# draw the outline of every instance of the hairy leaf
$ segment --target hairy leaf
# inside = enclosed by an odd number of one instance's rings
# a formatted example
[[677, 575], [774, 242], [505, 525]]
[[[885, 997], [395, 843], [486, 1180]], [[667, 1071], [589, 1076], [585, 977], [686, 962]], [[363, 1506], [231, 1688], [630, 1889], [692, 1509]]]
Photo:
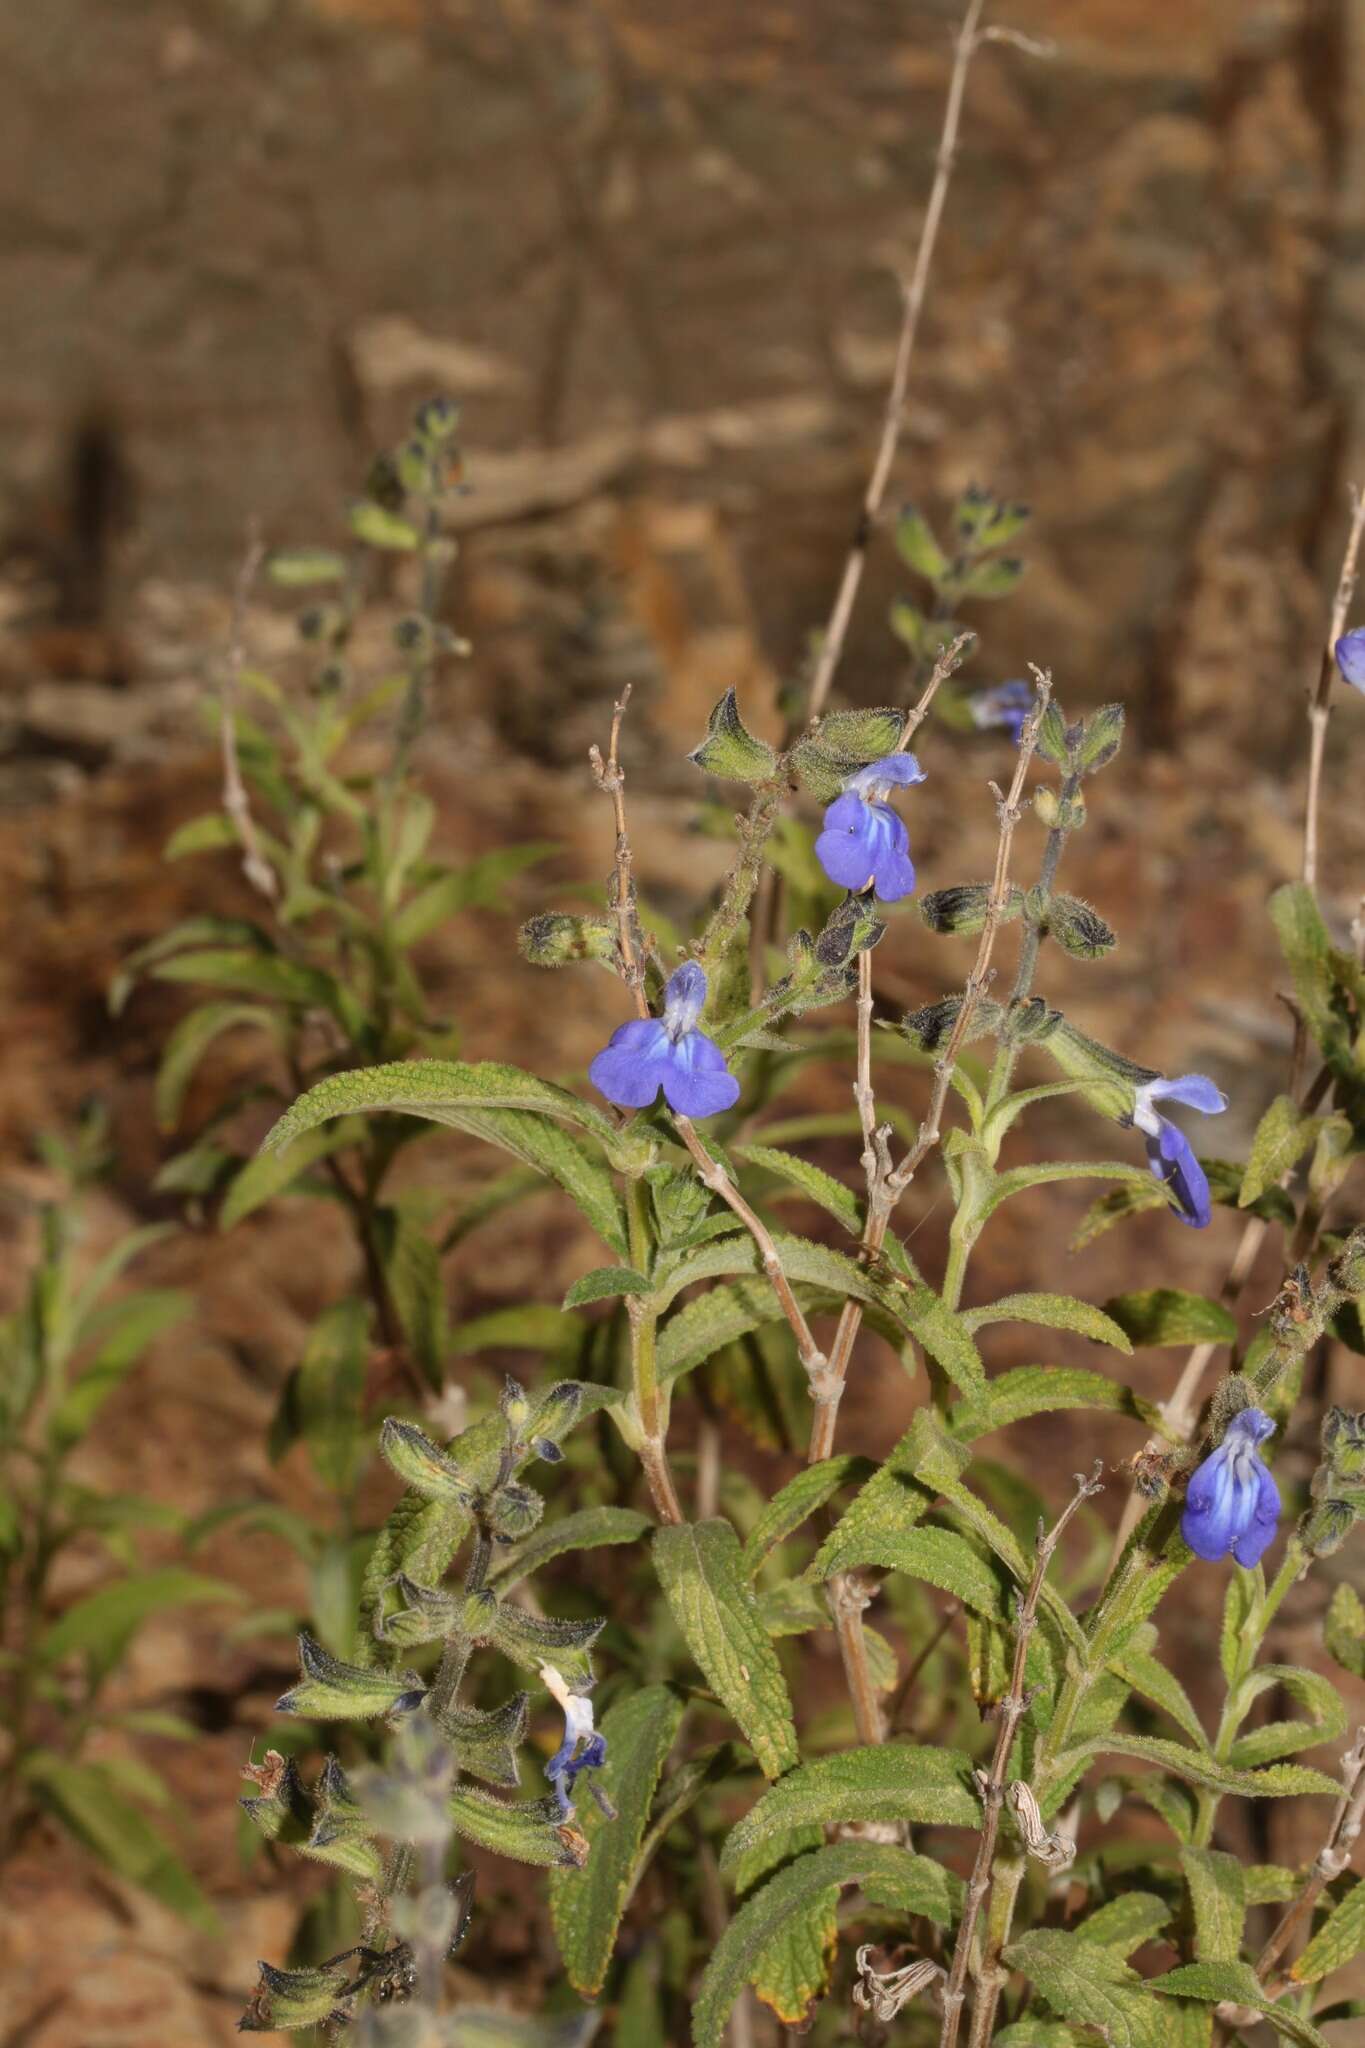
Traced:
[[1339, 1795], [1340, 1785], [1327, 1775], [1304, 1766], [1276, 1764], [1260, 1770], [1237, 1769], [1179, 1743], [1158, 1738], [1110, 1732], [1075, 1746], [1063, 1760], [1063, 1766], [1093, 1755], [1114, 1754], [1150, 1762], [1189, 1783], [1217, 1793], [1257, 1798], [1309, 1795]]
[[1237, 1336], [1235, 1320], [1221, 1304], [1177, 1289], [1161, 1288], [1120, 1295], [1106, 1302], [1105, 1308], [1138, 1348], [1157, 1346], [1233, 1342]]
[[867, 1821], [906, 1821], [972, 1827], [979, 1825], [981, 1809], [966, 1755], [947, 1748], [889, 1744], [838, 1753], [796, 1768], [764, 1794], [728, 1836], [721, 1855], [722, 1870], [734, 1869], [744, 1856], [774, 1834], [797, 1826]]
[[1290, 1095], [1280, 1095], [1274, 1099], [1262, 1117], [1253, 1136], [1238, 1198], [1238, 1207], [1245, 1208], [1255, 1203], [1265, 1190], [1279, 1182], [1313, 1146], [1326, 1118], [1304, 1114]]
[[1228, 2002], [1261, 2012], [1284, 2037], [1301, 2048], [1329, 2048], [1326, 2039], [1312, 2023], [1268, 1999], [1250, 1964], [1243, 1962], [1198, 1962], [1176, 1968], [1147, 1982], [1152, 1992], [1218, 2004]]
[[452, 1793], [449, 1810], [456, 1833], [499, 1855], [539, 1867], [581, 1867], [587, 1852], [582, 1832], [562, 1821], [557, 1802], [553, 1797], [529, 1801], [503, 1801], [481, 1787], [461, 1784]]
[[1037, 1929], [1020, 1937], [1003, 1950], [1005, 1963], [1028, 1977], [1048, 2006], [1063, 2019], [1103, 2029], [1111, 2048], [1165, 2048], [1161, 2010], [1150, 1998], [1138, 1977], [1112, 1949], [1058, 1929]]
[[770, 1642], [744, 1568], [738, 1538], [728, 1522], [717, 1518], [699, 1524], [661, 1527], [654, 1540], [655, 1567], [674, 1618], [699, 1666], [752, 1747], [765, 1774], [773, 1779], [796, 1764], [798, 1752], [790, 1699], [778, 1660]]
[[1247, 1900], [1243, 1865], [1239, 1858], [1227, 1853], [1188, 1846], [1181, 1848], [1180, 1857], [1194, 1911], [1196, 1959], [1202, 1962], [1235, 1962], [1240, 1954]]
[[492, 1585], [504, 1592], [555, 1558], [571, 1552], [635, 1543], [655, 1526], [649, 1517], [634, 1509], [606, 1505], [579, 1511], [543, 1525], [497, 1561], [490, 1576]]
[[752, 1578], [768, 1555], [845, 1486], [869, 1477], [875, 1468], [868, 1459], [852, 1454], [839, 1454], [802, 1469], [766, 1506], [750, 1532], [743, 1549], [743, 1567]]
[[1365, 1949], [1365, 1880], [1356, 1877], [1330, 1912], [1305, 1949], [1288, 1972], [1295, 1983], [1314, 1984], [1352, 1960]]
[[1124, 1353], [1131, 1353], [1133, 1347], [1124, 1329], [1101, 1309], [1070, 1296], [1046, 1293], [1025, 1293], [1007, 1296], [985, 1306], [963, 1312], [962, 1321], [971, 1333], [988, 1324], [1004, 1320], [1019, 1321], [1050, 1328], [1070, 1331], [1110, 1345]]

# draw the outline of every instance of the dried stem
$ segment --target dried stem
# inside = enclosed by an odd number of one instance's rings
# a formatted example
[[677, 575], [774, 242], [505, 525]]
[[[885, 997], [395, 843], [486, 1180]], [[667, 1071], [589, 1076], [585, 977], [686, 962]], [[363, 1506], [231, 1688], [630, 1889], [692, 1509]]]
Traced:
[[861, 1745], [878, 1745], [885, 1739], [886, 1729], [880, 1700], [871, 1673], [862, 1616], [876, 1594], [860, 1574], [838, 1574], [827, 1582], [826, 1593], [854, 1715], [855, 1728]]
[[246, 549], [235, 586], [220, 694], [220, 712], [224, 808], [237, 834], [243, 853], [242, 867], [248, 883], [272, 904], [278, 897], [278, 879], [260, 844], [239, 762], [235, 719], [238, 682], [245, 663], [245, 623], [251, 591], [266, 551], [255, 521], [249, 527]]
[[1316, 887], [1318, 856], [1318, 829], [1321, 781], [1332, 686], [1336, 671], [1335, 646], [1343, 633], [1356, 584], [1359, 553], [1365, 526], [1365, 495], [1358, 486], [1350, 486], [1352, 517], [1317, 683], [1309, 698], [1310, 753], [1303, 842], [1302, 879], [1309, 887]]
[[644, 985], [643, 952], [636, 915], [631, 851], [627, 828], [624, 794], [625, 780], [619, 757], [621, 727], [632, 690], [628, 683], [614, 705], [607, 760], [604, 764], [600, 751], [595, 745], [588, 750], [596, 786], [612, 800], [615, 825], [615, 862], [612, 886], [613, 907], [618, 927], [618, 946], [622, 977], [632, 994], [638, 1016], [643, 1020], [651, 1015]]
[[1018, 1608], [1013, 1662], [1009, 1690], [999, 1705], [999, 1730], [989, 1769], [982, 1782], [983, 1822], [976, 1856], [966, 1892], [948, 1979], [942, 1997], [944, 2013], [939, 2048], [956, 2048], [976, 1926], [990, 1889], [1008, 1768], [1015, 1737], [1032, 1696], [1024, 1689], [1027, 1651], [1048, 1566], [1071, 1519], [1086, 1500], [1102, 1490], [1100, 1461], [1089, 1479], [1076, 1474], [1076, 1492], [1049, 1532], [1040, 1527], [1033, 1571]]
[[823, 637], [811, 684], [805, 715], [813, 720], [823, 712], [842, 652], [865, 566], [870, 537], [881, 508], [899, 442], [911, 365], [931, 266], [954, 165], [968, 69], [981, 39], [978, 30], [985, 0], [969, 0], [958, 32], [934, 178], [912, 275], [905, 289], [903, 317], [889, 394], [874, 464], [864, 496], [857, 528]]
[[1285, 1986], [1270, 1981], [1278, 1960], [1308, 1921], [1323, 1889], [1347, 1868], [1365, 1823], [1365, 1727], [1359, 1728], [1353, 1747], [1342, 1758], [1343, 1795], [1338, 1803], [1326, 1842], [1315, 1860], [1305, 1884], [1269, 1937], [1256, 1964], [1256, 1973], [1273, 1998]]
[[[1039, 690], [1036, 704], [1021, 733], [1014, 775], [1007, 796], [993, 785], [1000, 825], [994, 874], [975, 961], [965, 986], [963, 999], [943, 1053], [935, 1060], [935, 1079], [928, 1109], [913, 1146], [897, 1168], [885, 1158], [870, 1193], [860, 1256], [869, 1260], [882, 1251], [894, 1206], [941, 1135], [941, 1122], [953, 1070], [977, 1007], [989, 984], [991, 960], [1003, 910], [1008, 900], [1010, 857], [1014, 832], [1021, 815], [1021, 798], [1040, 723], [1051, 694], [1051, 676], [1035, 670]], [[862, 1303], [850, 1299], [842, 1310], [822, 1391], [818, 1394], [809, 1455], [813, 1463], [832, 1454], [838, 1408], [863, 1314]]]

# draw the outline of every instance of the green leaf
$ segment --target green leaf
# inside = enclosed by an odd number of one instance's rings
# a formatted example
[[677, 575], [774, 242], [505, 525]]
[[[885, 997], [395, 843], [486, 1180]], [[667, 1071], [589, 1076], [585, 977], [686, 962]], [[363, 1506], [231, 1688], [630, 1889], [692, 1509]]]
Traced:
[[601, 1729], [607, 1740], [607, 1761], [599, 1781], [618, 1812], [609, 1822], [593, 1802], [581, 1802], [578, 1822], [589, 1843], [588, 1861], [583, 1869], [557, 1871], [550, 1881], [550, 1912], [567, 1977], [582, 1997], [596, 1998], [605, 1980], [623, 1915], [641, 1871], [639, 1857], [655, 1789], [682, 1719], [682, 1702], [664, 1686], [652, 1686], [620, 1699], [605, 1715]]
[[1110, 1669], [1146, 1698], [1164, 1710], [1199, 1747], [1208, 1748], [1208, 1739], [1194, 1707], [1181, 1683], [1160, 1659], [1134, 1642], [1119, 1656], [1111, 1660]]
[[1258, 1770], [1236, 1769], [1172, 1740], [1109, 1732], [1073, 1747], [1061, 1761], [1061, 1770], [1093, 1755], [1114, 1754], [1150, 1762], [1193, 1785], [1216, 1793], [1257, 1798], [1314, 1795], [1339, 1796], [1340, 1784], [1323, 1773], [1299, 1765], [1274, 1765]]
[[1292, 1170], [1314, 1143], [1326, 1119], [1304, 1114], [1290, 1095], [1280, 1095], [1274, 1099], [1262, 1117], [1253, 1137], [1238, 1199], [1238, 1207], [1248, 1207]]
[[1169, 1199], [1147, 1171], [1124, 1162], [1097, 1161], [1093, 1162], [1056, 1162], [1017, 1167], [997, 1175], [978, 1215], [981, 1222], [985, 1221], [1007, 1200], [1016, 1194], [1041, 1185], [1080, 1179], [1111, 1179], [1145, 1190], [1157, 1186], [1163, 1204]]
[[48, 1427], [52, 1443], [65, 1448], [81, 1440], [105, 1402], [138, 1363], [151, 1342], [166, 1329], [187, 1318], [193, 1309], [193, 1298], [180, 1290], [144, 1290], [116, 1304], [100, 1318], [100, 1341], [97, 1351], [68, 1387], [51, 1415]]
[[1343, 1582], [1335, 1590], [1328, 1608], [1324, 1625], [1324, 1640], [1329, 1653], [1340, 1667], [1354, 1677], [1365, 1679], [1365, 1607], [1359, 1595], [1349, 1583]]
[[1280, 1688], [1307, 1709], [1308, 1718], [1272, 1721], [1239, 1736], [1229, 1751], [1228, 1760], [1235, 1768], [1251, 1768], [1303, 1749], [1335, 1740], [1346, 1727], [1346, 1707], [1338, 1687], [1323, 1676], [1286, 1665], [1268, 1664], [1258, 1666], [1241, 1683], [1229, 1703], [1230, 1714], [1240, 1721], [1254, 1699], [1272, 1688]]
[[580, 1867], [585, 1851], [581, 1832], [562, 1822], [555, 1798], [506, 1802], [480, 1787], [462, 1784], [452, 1794], [449, 1809], [456, 1833], [497, 1854], [538, 1867]]
[[558, 1669], [571, 1690], [583, 1690], [592, 1677], [588, 1651], [605, 1624], [605, 1619], [571, 1620], [533, 1615], [509, 1603], [490, 1602], [485, 1634], [492, 1643], [521, 1668], [537, 1674], [547, 1661]]
[[858, 1237], [863, 1227], [861, 1206], [851, 1191], [835, 1178], [809, 1162], [783, 1150], [763, 1144], [746, 1144], [735, 1148], [736, 1156], [789, 1183], [839, 1221], [851, 1236]]
[[706, 738], [687, 758], [705, 773], [721, 779], [755, 784], [770, 780], [778, 769], [778, 757], [773, 747], [746, 730], [738, 712], [736, 691], [732, 687], [717, 703], [710, 714]]
[[343, 581], [349, 572], [345, 557], [333, 551], [320, 548], [300, 548], [273, 552], [267, 560], [266, 572], [272, 582], [286, 588], [311, 586], [316, 584]]
[[1141, 1181], [1128, 1183], [1112, 1190], [1093, 1203], [1081, 1220], [1068, 1247], [1073, 1253], [1083, 1250], [1117, 1224], [1132, 1216], [1154, 1209], [1165, 1209], [1171, 1206], [1169, 1195], [1164, 1185], [1148, 1175]]
[[1274, 892], [1269, 902], [1269, 912], [1291, 972], [1298, 1006], [1323, 1055], [1334, 1065], [1350, 1061], [1347, 1027], [1336, 1005], [1331, 942], [1313, 890], [1302, 882], [1287, 884]]
[[433, 1387], [442, 1386], [449, 1339], [447, 1311], [439, 1251], [426, 1234], [417, 1215], [404, 1208], [384, 1206], [374, 1216], [375, 1247], [381, 1263], [386, 1287], [414, 1361]]
[[1028, 1977], [1048, 2006], [1063, 2019], [1103, 2029], [1111, 2048], [1164, 2048], [1164, 2020], [1160, 2009], [1150, 1998], [1141, 1980], [1112, 1949], [1057, 1929], [1037, 1929], [1021, 1937], [1003, 1950], [1004, 1963]]
[[1298, 1873], [1283, 1866], [1267, 1865], [1247, 1865], [1242, 1868], [1247, 1907], [1287, 1903], [1296, 1896], [1302, 1881]]
[[596, 1269], [580, 1277], [566, 1293], [562, 1306], [565, 1311], [598, 1301], [631, 1295], [649, 1296], [652, 1284], [644, 1275], [630, 1268], [610, 1266]]
[[332, 1130], [314, 1130], [287, 1153], [262, 1153], [248, 1161], [234, 1177], [220, 1207], [217, 1224], [221, 1231], [229, 1231], [266, 1202], [293, 1191], [307, 1192], [294, 1187], [310, 1168], [353, 1143], [362, 1135], [362, 1127], [357, 1120], [347, 1120]]
[[515, 1790], [520, 1784], [519, 1748], [526, 1738], [530, 1695], [519, 1691], [497, 1709], [486, 1712], [457, 1704], [433, 1716], [460, 1770], [483, 1781]]
[[368, 1318], [363, 1302], [347, 1298], [326, 1309], [312, 1328], [293, 1393], [298, 1427], [320, 1480], [338, 1494], [350, 1493], [369, 1450], [364, 1440], [364, 1398], [368, 1352]]
[[982, 1812], [968, 1757], [952, 1749], [892, 1743], [837, 1753], [793, 1769], [766, 1793], [732, 1830], [722, 1850], [721, 1869], [728, 1872], [766, 1840], [793, 1827], [851, 1822], [915, 1822], [976, 1828]]
[[1133, 1347], [1124, 1329], [1101, 1309], [1070, 1296], [1046, 1293], [1022, 1293], [1004, 1297], [984, 1306], [963, 1312], [961, 1321], [973, 1335], [981, 1327], [1004, 1320], [1017, 1321], [1054, 1329], [1070, 1331], [1109, 1345], [1125, 1353], [1131, 1353]]
[[317, 1719], [364, 1719], [389, 1713], [404, 1696], [411, 1693], [418, 1682], [409, 1674], [395, 1675], [345, 1663], [331, 1655], [306, 1632], [299, 1635], [298, 1648], [304, 1679], [276, 1703], [277, 1711]]
[[348, 511], [348, 522], [353, 533], [368, 545], [387, 550], [409, 551], [417, 549], [421, 542], [421, 533], [412, 523], [389, 511], [370, 498], [353, 502]]
[[433, 1060], [415, 1060], [337, 1074], [318, 1084], [295, 1103], [264, 1140], [266, 1149], [280, 1149], [334, 1116], [388, 1111], [409, 1114], [468, 1132], [501, 1147], [561, 1184], [613, 1250], [627, 1256], [626, 1222], [608, 1170], [547, 1119], [571, 1122], [611, 1146], [617, 1130], [603, 1114], [566, 1091], [512, 1067], [489, 1062], [474, 1064]]
[[258, 1004], [227, 1001], [200, 1005], [180, 1021], [167, 1040], [156, 1080], [155, 1111], [159, 1128], [166, 1132], [175, 1128], [185, 1095], [198, 1063], [214, 1040], [226, 1032], [247, 1025], [273, 1032], [276, 1022], [275, 1014]]
[[1195, 1922], [1195, 1950], [1197, 1961], [1211, 1963], [1236, 1962], [1240, 1954], [1247, 1901], [1243, 1866], [1239, 1858], [1228, 1853], [1183, 1846], [1179, 1855], [1191, 1898]]
[[[807, 2019], [814, 2003], [826, 1993], [837, 1945], [840, 1886], [831, 1885], [808, 1898], [800, 1911], [787, 1919], [755, 1960], [749, 1980], [757, 1996], [788, 2026], [801, 2026]], [[762, 1885], [773, 1873], [802, 1854], [823, 1846], [823, 1832], [817, 1828], [796, 1829], [767, 1843], [735, 1873], [736, 1888], [741, 1897]]]
[[74, 1603], [40, 1637], [36, 1654], [43, 1663], [54, 1663], [73, 1653], [87, 1654], [98, 1671], [106, 1671], [117, 1663], [133, 1634], [148, 1618], [168, 1608], [207, 1604], [244, 1605], [246, 1597], [242, 1590], [225, 1582], [172, 1565], [114, 1580]]
[[1329, 2048], [1323, 2034], [1310, 2022], [1268, 1999], [1251, 1965], [1244, 1962], [1201, 1962], [1185, 1965], [1148, 1980], [1148, 1991], [1216, 2004], [1228, 2002], [1260, 2011], [1286, 2039], [1296, 2044], [1298, 2048]]
[[636, 1543], [655, 1526], [651, 1519], [637, 1510], [612, 1506], [602, 1506], [581, 1510], [542, 1526], [512, 1551], [504, 1553], [492, 1569], [490, 1583], [504, 1592], [558, 1556], [587, 1549]]
[[1365, 1947], [1365, 1880], [1355, 1877], [1349, 1890], [1338, 1900], [1305, 1949], [1292, 1966], [1289, 1975], [1296, 1984], [1313, 1984], [1353, 1960]]
[[869, 1477], [874, 1469], [870, 1461], [854, 1454], [840, 1454], [804, 1468], [767, 1503], [750, 1532], [743, 1549], [743, 1568], [750, 1577], [756, 1574], [769, 1554], [845, 1486]]
[[1237, 1334], [1235, 1320], [1224, 1306], [1204, 1297], [1169, 1287], [1123, 1294], [1105, 1302], [1105, 1310], [1119, 1324], [1138, 1348], [1174, 1345], [1234, 1342]]
[[[966, 1607], [993, 1620], [1009, 1619], [1009, 1601], [1003, 1580], [976, 1548], [955, 1531], [922, 1525], [887, 1529], [880, 1542], [868, 1539], [865, 1555], [849, 1558], [837, 1568], [842, 1571], [850, 1565], [874, 1566], [900, 1571], [952, 1594]], [[823, 1576], [832, 1576], [827, 1567]]]
[[226, 813], [215, 811], [202, 814], [185, 822], [169, 837], [162, 850], [163, 861], [171, 862], [189, 855], [240, 845], [240, 837], [232, 820]]
[[1106, 1410], [1139, 1418], [1156, 1427], [1159, 1423], [1158, 1412], [1122, 1384], [1083, 1368], [1036, 1366], [1009, 1371], [990, 1381], [978, 1397], [964, 1401], [951, 1412], [953, 1435], [971, 1440], [1036, 1414], [1079, 1409]]
[[274, 953], [244, 947], [195, 949], [161, 961], [150, 970], [157, 980], [206, 984], [272, 998], [295, 1007], [336, 1011], [338, 1000], [337, 984], [328, 975]]
[[41, 1750], [25, 1760], [24, 1775], [50, 1810], [117, 1875], [139, 1886], [190, 1923], [210, 1933], [218, 1931], [217, 1917], [192, 1876], [135, 1803], [120, 1791], [100, 1764], [69, 1762]]
[[1130, 1891], [1092, 1913], [1075, 1928], [1076, 1938], [1082, 1942], [1095, 1944], [1111, 1950], [1124, 1959], [1160, 1933], [1171, 1920], [1171, 1907], [1164, 1899], [1150, 1892]]
[[960, 596], [965, 599], [979, 599], [994, 600], [1009, 596], [1015, 590], [1025, 571], [1025, 564], [1021, 559], [1001, 557], [989, 561], [978, 563], [970, 572], [961, 586]]
[[875, 1887], [878, 1897], [902, 1911], [940, 1918], [948, 1887], [945, 1874], [926, 1859], [894, 1845], [849, 1841], [821, 1847], [796, 1858], [746, 1900], [716, 1943], [693, 2012], [693, 2038], [696, 2048], [719, 2048], [727, 2019], [737, 1999], [774, 1942], [832, 1888], [855, 1884]]
[[825, 804], [840, 794], [846, 777], [859, 767], [884, 757], [898, 747], [905, 714], [893, 707], [856, 711], [840, 711], [827, 714], [815, 731], [800, 738], [788, 758], [806, 791]]
[[653, 1543], [656, 1569], [673, 1617], [701, 1669], [753, 1749], [765, 1776], [776, 1777], [796, 1763], [798, 1752], [791, 1705], [781, 1668], [763, 1625], [757, 1603], [745, 1573], [738, 1538], [728, 1522], [717, 1518], [694, 1525], [660, 1527]]
[[907, 566], [936, 586], [948, 575], [950, 564], [949, 559], [937, 542], [925, 517], [915, 507], [906, 507], [897, 522], [895, 536], [897, 549]]

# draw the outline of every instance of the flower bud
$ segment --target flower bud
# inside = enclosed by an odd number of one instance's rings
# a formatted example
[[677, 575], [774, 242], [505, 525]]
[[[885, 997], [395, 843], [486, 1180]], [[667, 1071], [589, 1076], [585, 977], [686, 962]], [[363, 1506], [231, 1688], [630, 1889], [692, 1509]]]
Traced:
[[1073, 957], [1092, 959], [1101, 957], [1117, 944], [1115, 933], [1093, 908], [1079, 899], [1061, 894], [1052, 896], [1046, 911], [1047, 926], [1051, 934], [1067, 953]]
[[[990, 885], [983, 883], [954, 886], [931, 893], [920, 901], [920, 913], [926, 925], [932, 930], [966, 936], [978, 935], [985, 924], [990, 895]], [[999, 915], [999, 923], [1007, 922], [1019, 917], [1024, 901], [1023, 890], [1011, 885]]]
[[875, 915], [872, 895], [848, 896], [835, 909], [814, 944], [814, 958], [825, 968], [841, 967], [858, 954], [873, 949], [884, 935], [886, 927]]
[[544, 1499], [530, 1487], [511, 1481], [498, 1490], [488, 1508], [489, 1524], [495, 1537], [504, 1542], [514, 1542], [530, 1532], [539, 1523], [544, 1511]]
[[519, 932], [519, 947], [524, 957], [533, 965], [555, 967], [586, 959], [595, 959], [614, 967], [616, 942], [615, 928], [609, 919], [563, 913], [547, 912], [531, 918]]
[[[963, 1002], [963, 996], [958, 993], [903, 1016], [901, 1029], [910, 1042], [926, 1053], [935, 1053], [941, 1050], [950, 1036]], [[964, 1043], [999, 1032], [1004, 1015], [1003, 1008], [998, 1002], [983, 1000], [974, 1007]]]
[[1302, 1517], [1298, 1530], [1298, 1540], [1310, 1557], [1319, 1558], [1330, 1556], [1339, 1550], [1354, 1526], [1357, 1513], [1348, 1503], [1336, 1500], [1325, 1500], [1312, 1508]]
[[1059, 801], [1055, 790], [1049, 784], [1039, 784], [1035, 789], [1033, 799], [1035, 813], [1042, 824], [1050, 830], [1057, 825], [1060, 811]]
[[1085, 721], [1076, 754], [1076, 766], [1086, 774], [1092, 774], [1106, 765], [1118, 752], [1123, 736], [1125, 714], [1122, 704], [1112, 703], [1101, 707]]
[[520, 1438], [530, 1417], [531, 1405], [520, 1382], [508, 1375], [505, 1381], [499, 1404], [502, 1415], [513, 1435]]
[[1063, 713], [1055, 701], [1050, 701], [1040, 723], [1035, 744], [1035, 751], [1058, 767], [1070, 767], [1070, 748], [1068, 731]]

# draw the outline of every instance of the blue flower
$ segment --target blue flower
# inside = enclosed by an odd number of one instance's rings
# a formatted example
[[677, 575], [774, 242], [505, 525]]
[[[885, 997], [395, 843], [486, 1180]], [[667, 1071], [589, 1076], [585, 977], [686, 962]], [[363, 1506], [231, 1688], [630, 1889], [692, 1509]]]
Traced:
[[731, 1108], [740, 1095], [739, 1083], [726, 1069], [724, 1055], [714, 1041], [697, 1028], [707, 998], [707, 977], [697, 962], [687, 961], [675, 971], [666, 985], [663, 1017], [632, 1020], [615, 1031], [608, 1044], [590, 1063], [589, 1079], [609, 1100], [625, 1108], [644, 1108], [654, 1103], [661, 1087], [669, 1107], [688, 1117], [708, 1117]]
[[1338, 638], [1335, 648], [1335, 658], [1341, 674], [1348, 684], [1361, 692], [1365, 692], [1365, 628], [1358, 628]]
[[595, 1730], [592, 1701], [584, 1695], [573, 1694], [557, 1668], [546, 1665], [540, 1668], [540, 1676], [560, 1705], [565, 1717], [564, 1740], [545, 1768], [545, 1775], [552, 1785], [563, 1817], [568, 1820], [573, 1811], [572, 1793], [576, 1780], [582, 1772], [599, 1770], [607, 1760], [607, 1739]]
[[1197, 1468], [1189, 1484], [1181, 1525], [1183, 1539], [1200, 1558], [1218, 1562], [1230, 1553], [1240, 1565], [1250, 1568], [1258, 1562], [1273, 1539], [1282, 1505], [1274, 1480], [1259, 1456], [1259, 1445], [1274, 1433], [1274, 1421], [1260, 1408], [1246, 1407], [1233, 1416], [1217, 1449]]
[[1176, 1195], [1180, 1220], [1193, 1227], [1206, 1228], [1211, 1218], [1211, 1200], [1207, 1178], [1185, 1134], [1174, 1124], [1158, 1114], [1153, 1104], [1166, 1097], [1208, 1114], [1219, 1113], [1227, 1107], [1227, 1099], [1212, 1081], [1201, 1075], [1185, 1075], [1172, 1080], [1159, 1078], [1137, 1088], [1133, 1122], [1144, 1132], [1149, 1167], [1156, 1178], [1165, 1182]]
[[874, 886], [878, 900], [890, 903], [914, 893], [916, 872], [910, 858], [906, 825], [885, 801], [893, 786], [907, 786], [926, 779], [914, 755], [899, 752], [864, 767], [845, 780], [842, 793], [824, 812], [824, 829], [815, 842], [815, 853], [827, 877], [845, 889], [860, 893]]
[[1035, 687], [1027, 680], [1016, 677], [969, 696], [968, 703], [973, 720], [978, 729], [997, 727], [1007, 729], [1016, 746], [1020, 739], [1023, 725], [1035, 706]]

